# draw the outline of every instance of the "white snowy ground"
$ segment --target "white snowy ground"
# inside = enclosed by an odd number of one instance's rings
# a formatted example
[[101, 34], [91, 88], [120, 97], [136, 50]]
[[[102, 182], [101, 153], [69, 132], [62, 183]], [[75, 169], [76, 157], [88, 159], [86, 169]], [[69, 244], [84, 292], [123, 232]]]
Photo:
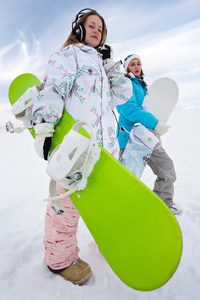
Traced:
[[[33, 149], [33, 139], [27, 131], [20, 135], [4, 133], [0, 133], [0, 178], [1, 182], [0, 197], [0, 289], [1, 300], [33, 300], [37, 299], [48, 300], [66, 299], [91, 300], [119, 300], [123, 299], [145, 300], [149, 299], [156, 300], [200, 300], [200, 178], [199, 174], [200, 158], [199, 152], [200, 144], [199, 134], [200, 122], [200, 109], [192, 110], [178, 110], [173, 113], [169, 122], [172, 127], [168, 133], [163, 137], [163, 145], [174, 161], [178, 178], [175, 187], [175, 202], [183, 207], [183, 214], [176, 217], [182, 230], [184, 246], [181, 262], [175, 274], [162, 288], [149, 292], [142, 292], [131, 289], [121, 282], [108, 265], [81, 219], [79, 224], [78, 243], [80, 250], [80, 257], [91, 265], [94, 274], [84, 286], [75, 286], [58, 275], [51, 274], [43, 263], [43, 240], [45, 208], [46, 203], [42, 201], [48, 194], [48, 177], [45, 172], [46, 163], [37, 157]], [[150, 169], [146, 168], [142, 180], [152, 189], [154, 177]], [[6, 106], [1, 106], [0, 124], [2, 125], [7, 117]]]

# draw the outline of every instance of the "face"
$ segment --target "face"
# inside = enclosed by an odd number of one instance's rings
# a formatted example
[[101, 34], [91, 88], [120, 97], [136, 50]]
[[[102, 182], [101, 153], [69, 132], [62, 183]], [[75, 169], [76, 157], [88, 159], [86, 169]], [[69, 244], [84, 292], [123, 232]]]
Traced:
[[140, 75], [141, 74], [142, 66], [142, 65], [139, 59], [135, 58], [132, 60], [131, 61], [128, 66], [129, 72], [130, 72], [136, 77]]
[[85, 43], [90, 45], [93, 47], [97, 47], [100, 43], [101, 42], [103, 25], [101, 20], [98, 16], [94, 15], [89, 15], [91, 16], [88, 16], [84, 25], [84, 27], [86, 31]]

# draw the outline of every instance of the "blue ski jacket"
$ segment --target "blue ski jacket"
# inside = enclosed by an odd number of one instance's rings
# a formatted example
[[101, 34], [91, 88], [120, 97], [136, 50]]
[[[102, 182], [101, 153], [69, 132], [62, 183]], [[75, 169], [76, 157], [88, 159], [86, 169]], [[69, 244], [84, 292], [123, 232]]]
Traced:
[[[137, 77], [131, 77], [130, 79], [132, 83], [133, 90], [133, 94], [131, 97], [125, 104], [119, 105], [116, 107], [119, 114], [118, 128], [117, 130], [118, 138], [120, 149], [124, 149], [125, 148], [129, 138], [129, 133], [127, 132], [130, 132], [135, 123], [140, 123], [144, 125], [146, 127], [150, 129], [155, 129], [156, 125], [157, 125], [158, 121], [152, 114], [148, 112], [143, 110], [142, 106], [144, 99], [145, 96], [147, 92], [147, 88], [142, 86], [141, 82], [140, 81]], [[123, 131], [119, 129], [123, 126], [124, 127], [126, 131]]]

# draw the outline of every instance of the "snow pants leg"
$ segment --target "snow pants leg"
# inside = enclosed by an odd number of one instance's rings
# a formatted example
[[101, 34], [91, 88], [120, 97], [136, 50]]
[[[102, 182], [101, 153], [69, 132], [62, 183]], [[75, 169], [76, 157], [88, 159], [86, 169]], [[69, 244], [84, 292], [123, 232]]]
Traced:
[[155, 182], [153, 191], [170, 207], [174, 204], [173, 200], [174, 192], [174, 183], [176, 179], [176, 175], [174, 165], [172, 160], [171, 159], [162, 147], [157, 148], [159, 149], [153, 151], [149, 161], [148, 164], [154, 173], [157, 177], [156, 181]]
[[[65, 208], [65, 212], [61, 215], [56, 215], [54, 211], [51, 206], [54, 205], [50, 202], [48, 203], [47, 208], [45, 219], [45, 233], [43, 243], [44, 241], [45, 252], [44, 263], [54, 270], [63, 269], [67, 267], [78, 258], [79, 249], [77, 246], [77, 240], [76, 235], [78, 227], [78, 222], [80, 216], [74, 205], [68, 196], [60, 200], [60, 202]], [[58, 196], [66, 191], [62, 187], [57, 184], [56, 189]]]

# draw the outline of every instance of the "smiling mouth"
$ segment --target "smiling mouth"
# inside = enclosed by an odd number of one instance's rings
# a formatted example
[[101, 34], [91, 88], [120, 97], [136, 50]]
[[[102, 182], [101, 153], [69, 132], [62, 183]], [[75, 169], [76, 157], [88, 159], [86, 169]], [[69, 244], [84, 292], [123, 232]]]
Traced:
[[90, 36], [93, 38], [97, 40], [98, 40], [98, 37], [96, 36]]

